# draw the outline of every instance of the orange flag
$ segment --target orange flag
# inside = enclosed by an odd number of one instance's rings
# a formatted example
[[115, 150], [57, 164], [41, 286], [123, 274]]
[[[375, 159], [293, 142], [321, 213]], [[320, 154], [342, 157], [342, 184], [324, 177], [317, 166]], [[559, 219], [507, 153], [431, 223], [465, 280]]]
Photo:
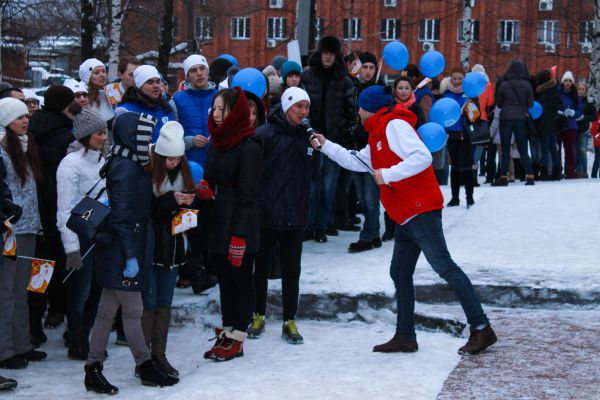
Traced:
[[45, 293], [52, 276], [55, 264], [55, 261], [46, 260], [42, 259], [37, 259], [33, 258], [32, 261], [31, 276], [27, 290], [32, 291], [32, 292]]
[[190, 209], [182, 209], [173, 217], [172, 222], [172, 234], [173, 236], [177, 234], [182, 233], [195, 227], [197, 227], [197, 220], [198, 210]]
[[13, 258], [16, 257], [17, 251], [17, 247], [16, 238], [11, 226], [10, 222], [6, 221], [4, 223], [7, 230], [3, 234], [4, 245], [3, 248], [2, 255]]

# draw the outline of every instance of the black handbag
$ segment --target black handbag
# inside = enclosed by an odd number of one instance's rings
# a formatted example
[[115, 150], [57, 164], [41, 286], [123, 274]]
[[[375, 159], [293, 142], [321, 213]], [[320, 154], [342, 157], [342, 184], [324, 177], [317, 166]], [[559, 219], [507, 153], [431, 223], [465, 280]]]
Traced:
[[474, 123], [467, 124], [466, 130], [469, 136], [472, 145], [480, 145], [487, 144], [490, 140], [490, 133], [488, 121], [483, 120], [479, 119]]
[[71, 210], [71, 214], [67, 222], [66, 226], [80, 237], [91, 242], [96, 236], [109, 215], [111, 211], [109, 207], [98, 201], [98, 200], [105, 191], [105, 187], [93, 198], [89, 196], [102, 179], [100, 179], [85, 195], [81, 201]]

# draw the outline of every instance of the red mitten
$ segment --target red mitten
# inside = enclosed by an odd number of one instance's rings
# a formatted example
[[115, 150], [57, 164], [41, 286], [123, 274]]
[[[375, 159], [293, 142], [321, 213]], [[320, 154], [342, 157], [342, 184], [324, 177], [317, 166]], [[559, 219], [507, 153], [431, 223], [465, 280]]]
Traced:
[[198, 197], [202, 200], [209, 200], [214, 199], [214, 193], [213, 191], [206, 180], [202, 180], [197, 184], [196, 189]]
[[246, 248], [246, 243], [245, 239], [236, 236], [232, 236], [230, 241], [228, 257], [228, 261], [235, 267], [241, 267], [243, 258]]

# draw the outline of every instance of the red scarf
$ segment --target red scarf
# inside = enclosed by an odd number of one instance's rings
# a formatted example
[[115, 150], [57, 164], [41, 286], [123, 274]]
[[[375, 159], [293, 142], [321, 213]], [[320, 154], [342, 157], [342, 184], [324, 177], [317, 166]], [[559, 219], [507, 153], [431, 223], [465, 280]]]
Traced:
[[222, 151], [231, 149], [235, 147], [245, 139], [255, 134], [255, 129], [250, 124], [250, 109], [245, 95], [239, 87], [234, 87], [238, 93], [238, 97], [233, 107], [219, 126], [215, 123], [212, 109], [209, 116], [208, 125], [208, 129], [211, 136], [211, 142], [215, 149]]
[[400, 105], [401, 107], [405, 109], [409, 109], [416, 101], [416, 98], [414, 93], [412, 93], [410, 97], [406, 100], [408, 101], [402, 102], [397, 96], [396, 99], [396, 104]]

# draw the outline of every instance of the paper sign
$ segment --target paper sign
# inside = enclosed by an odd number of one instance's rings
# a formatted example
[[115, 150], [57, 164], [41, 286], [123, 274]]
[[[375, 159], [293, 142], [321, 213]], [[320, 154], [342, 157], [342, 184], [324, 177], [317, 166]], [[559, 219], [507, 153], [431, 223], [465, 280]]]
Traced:
[[55, 264], [55, 261], [46, 260], [40, 259], [32, 259], [31, 277], [27, 289], [32, 292], [45, 293], [48, 286], [52, 277]]
[[473, 100], [468, 100], [468, 101], [465, 107], [466, 113], [468, 118], [470, 122], [475, 122], [480, 116], [480, 112], [475, 103]]
[[352, 69], [350, 73], [350, 74], [352, 77], [356, 77], [359, 73], [362, 66], [362, 64], [359, 58], [357, 56], [354, 62], [353, 60]]
[[4, 243], [2, 254], [3, 256], [12, 257], [16, 257], [17, 247], [16, 238], [14, 233], [13, 233], [11, 224], [6, 220], [4, 223], [7, 229], [7, 231], [3, 233], [3, 237]]
[[122, 93], [120, 84], [119, 82], [115, 82], [109, 84], [105, 86], [105, 91], [109, 100], [110, 104], [114, 106], [115, 105], [120, 103], [121, 102], [123, 93]]
[[173, 217], [172, 224], [172, 235], [176, 235], [182, 233], [195, 227], [197, 227], [197, 220], [198, 210], [188, 209], [182, 209]]

